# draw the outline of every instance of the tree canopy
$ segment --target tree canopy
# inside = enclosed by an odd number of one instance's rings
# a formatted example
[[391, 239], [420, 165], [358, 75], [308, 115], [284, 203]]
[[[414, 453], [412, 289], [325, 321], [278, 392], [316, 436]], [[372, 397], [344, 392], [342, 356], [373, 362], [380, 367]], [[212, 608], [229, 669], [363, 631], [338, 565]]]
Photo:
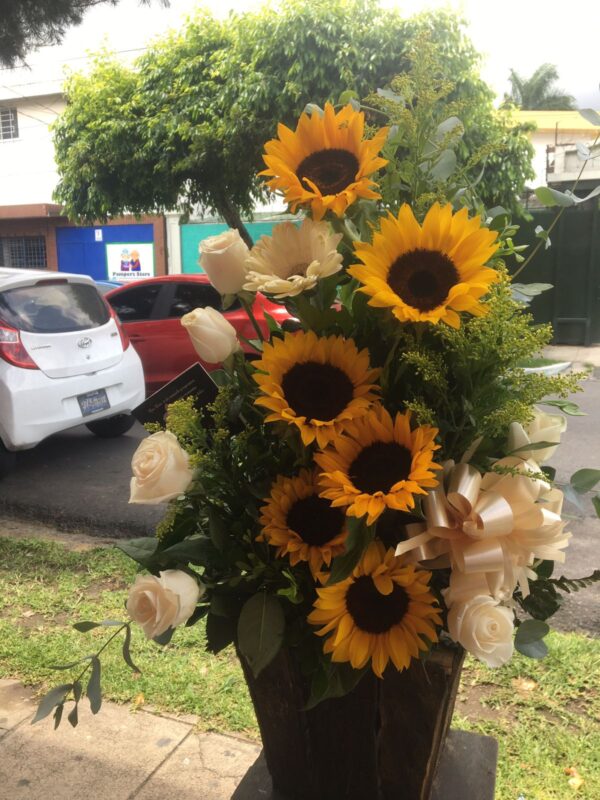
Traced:
[[[116, 5], [119, 0], [0, 0], [0, 66], [13, 67], [20, 61], [24, 61], [28, 52], [42, 46], [59, 44], [68, 28], [80, 24], [86, 11], [95, 6], [105, 4]], [[168, 5], [168, 0], [159, 0], [164, 5]], [[141, 0], [142, 3], [150, 0]]]
[[486, 200], [509, 207], [530, 174], [530, 147], [523, 134], [511, 130], [504, 117], [492, 108], [493, 92], [479, 79], [477, 55], [457, 19], [449, 13], [429, 13], [404, 20], [397, 11], [382, 9], [375, 0], [289, 0], [277, 10], [267, 7], [258, 12], [231, 16], [223, 22], [200, 10], [184, 29], [164, 36], [129, 68], [107, 53], [100, 54], [90, 75], [73, 74], [66, 82], [67, 109], [55, 126], [55, 141], [60, 180], [56, 196], [71, 216], [89, 221], [124, 212], [145, 213], [164, 209], [202, 207], [218, 212], [231, 226], [240, 227], [240, 213], [250, 214], [256, 200], [266, 196], [256, 173], [262, 168], [263, 144], [275, 135], [278, 121], [293, 127], [307, 102], [337, 101], [344, 91], [362, 99], [410, 67], [409, 52], [417, 37], [425, 34], [435, 46], [440, 64], [455, 86], [451, 100], [461, 100], [466, 130], [465, 147], [480, 148], [482, 143], [502, 140], [511, 150], [511, 175], [495, 174]]
[[511, 69], [509, 79], [511, 86], [511, 93], [505, 96], [505, 101], [511, 102], [520, 108], [527, 110], [571, 110], [576, 108], [575, 98], [554, 85], [559, 77], [556, 65], [546, 63], [539, 66], [529, 78], [525, 78]]

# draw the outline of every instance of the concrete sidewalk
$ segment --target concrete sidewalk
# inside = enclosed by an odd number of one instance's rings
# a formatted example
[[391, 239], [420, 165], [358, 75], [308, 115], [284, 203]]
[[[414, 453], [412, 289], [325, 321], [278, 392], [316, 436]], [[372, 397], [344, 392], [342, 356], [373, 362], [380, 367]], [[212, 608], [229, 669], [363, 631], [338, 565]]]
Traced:
[[544, 357], [559, 361], [569, 361], [576, 365], [590, 365], [593, 367], [600, 367], [600, 345], [595, 345], [587, 347], [581, 346], [554, 345], [544, 348]]
[[34, 725], [30, 724], [37, 706], [31, 690], [12, 680], [0, 680], [0, 800], [165, 800], [229, 800], [235, 792], [235, 800], [267, 800], [270, 796], [263, 779], [260, 786], [247, 779], [241, 791], [236, 789], [245, 774], [260, 754], [260, 745], [244, 739], [212, 733], [197, 732], [194, 717], [163, 716], [144, 710], [131, 711], [128, 707], [105, 702], [98, 716], [92, 716], [85, 698], [80, 702], [79, 726], [73, 729], [65, 718], [56, 732], [51, 716]]

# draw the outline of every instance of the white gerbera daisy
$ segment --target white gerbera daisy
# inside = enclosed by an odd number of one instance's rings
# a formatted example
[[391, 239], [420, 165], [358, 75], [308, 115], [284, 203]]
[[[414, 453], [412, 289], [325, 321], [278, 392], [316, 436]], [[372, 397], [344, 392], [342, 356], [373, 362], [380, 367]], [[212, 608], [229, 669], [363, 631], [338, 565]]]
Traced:
[[337, 250], [337, 246], [342, 237], [342, 234], [332, 234], [327, 223], [314, 221], [306, 217], [299, 228], [291, 221], [282, 222], [275, 226], [271, 237], [263, 236], [254, 246], [245, 262], [247, 278], [243, 288], [250, 291], [259, 291], [279, 299], [297, 295], [306, 290], [314, 288], [318, 280], [329, 276], [339, 271], [342, 267], [342, 256]]

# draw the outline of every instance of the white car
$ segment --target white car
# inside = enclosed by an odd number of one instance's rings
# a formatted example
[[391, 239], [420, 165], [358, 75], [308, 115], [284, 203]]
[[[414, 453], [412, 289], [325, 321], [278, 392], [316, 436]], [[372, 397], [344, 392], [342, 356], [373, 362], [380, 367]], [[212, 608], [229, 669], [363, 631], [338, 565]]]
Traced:
[[81, 275], [23, 269], [0, 268], [0, 476], [13, 466], [15, 451], [31, 448], [52, 434], [83, 424], [96, 435], [105, 437], [116, 436], [126, 432], [134, 422], [130, 412], [145, 399], [143, 368], [139, 358], [110, 307], [100, 295], [91, 278]]

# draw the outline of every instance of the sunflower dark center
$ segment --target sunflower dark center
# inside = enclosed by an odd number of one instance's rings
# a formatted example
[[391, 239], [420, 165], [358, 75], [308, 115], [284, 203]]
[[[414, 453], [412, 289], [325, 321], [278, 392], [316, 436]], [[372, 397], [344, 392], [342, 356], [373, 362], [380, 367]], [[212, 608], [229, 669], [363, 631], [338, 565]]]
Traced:
[[345, 515], [341, 509], [332, 507], [328, 501], [315, 494], [306, 498], [296, 501], [287, 514], [287, 524], [290, 529], [296, 532], [305, 543], [309, 545], [320, 546], [324, 545], [340, 534], [343, 530]]
[[432, 310], [444, 303], [448, 296], [450, 289], [459, 282], [459, 274], [452, 260], [440, 251], [419, 248], [405, 253], [395, 260], [390, 269], [388, 276], [388, 283], [395, 293], [407, 304], [423, 312]]
[[305, 158], [296, 169], [296, 175], [306, 188], [310, 187], [303, 181], [306, 177], [317, 186], [322, 195], [331, 195], [339, 193], [353, 183], [359, 170], [359, 162], [354, 154], [346, 150], [334, 148], [330, 148], [314, 152]]
[[377, 442], [364, 448], [354, 460], [349, 469], [349, 475], [355, 487], [361, 492], [374, 495], [378, 490], [386, 494], [397, 481], [408, 479], [410, 474], [412, 461], [411, 452], [404, 446], [394, 442], [389, 443]]
[[387, 507], [377, 520], [377, 526], [376, 530], [377, 536], [383, 543], [387, 549], [395, 546], [408, 538], [406, 527], [408, 524], [424, 522], [421, 518], [407, 512], [403, 512], [388, 508]]
[[284, 395], [289, 405], [298, 416], [303, 416], [310, 420], [315, 419], [323, 421], [328, 421], [333, 419], [348, 406], [354, 396], [354, 388], [352, 382], [343, 370], [330, 364], [323, 364], [316, 362], [309, 361], [295, 364], [284, 376], [282, 380], [282, 387]]
[[392, 592], [387, 595], [381, 594], [370, 576], [360, 576], [351, 585], [346, 594], [346, 607], [356, 626], [363, 631], [373, 634], [385, 633], [402, 620], [408, 610], [409, 598], [405, 590], [395, 583]]

